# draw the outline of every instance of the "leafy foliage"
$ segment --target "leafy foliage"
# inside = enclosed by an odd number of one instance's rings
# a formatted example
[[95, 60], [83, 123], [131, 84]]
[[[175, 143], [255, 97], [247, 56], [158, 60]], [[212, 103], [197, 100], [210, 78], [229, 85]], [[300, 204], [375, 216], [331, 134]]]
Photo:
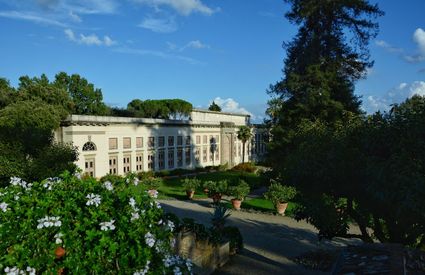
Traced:
[[[367, 242], [375, 238], [382, 242], [394, 242], [419, 247], [425, 244], [425, 218], [423, 214], [425, 195], [425, 161], [424, 157], [425, 145], [423, 138], [425, 134], [425, 98], [415, 96], [402, 104], [394, 106], [390, 113], [383, 114], [377, 113], [366, 118], [353, 116], [348, 123], [340, 125], [335, 129], [318, 122], [301, 125], [296, 137], [297, 149], [288, 156], [284, 177], [286, 181], [294, 183], [299, 191], [298, 201], [302, 206], [298, 212], [298, 218], [306, 218], [316, 226], [323, 237], [347, 236], [348, 221], [356, 221], [362, 233], [361, 238]], [[373, 236], [368, 233], [367, 228], [373, 228]]]
[[213, 101], [209, 107], [208, 110], [212, 111], [221, 112], [222, 110], [220, 106]]
[[186, 190], [191, 191], [195, 191], [198, 187], [199, 189], [200, 184], [200, 180], [199, 180], [195, 178], [186, 178], [182, 181], [182, 185], [185, 189]]
[[174, 118], [172, 119], [184, 118], [189, 116], [192, 110], [192, 104], [186, 101], [179, 99], [150, 100], [143, 101], [138, 99], [135, 99], [128, 104], [127, 109], [129, 111], [136, 117], [155, 118], [169, 119]]
[[244, 180], [240, 180], [238, 184], [235, 186], [230, 186], [228, 189], [228, 193], [233, 196], [237, 199], [239, 200], [243, 200], [249, 193], [250, 191], [250, 187]]
[[285, 186], [280, 184], [276, 182], [272, 183], [271, 183], [266, 193], [264, 193], [265, 198], [271, 200], [275, 205], [278, 203], [285, 203], [290, 201], [294, 198], [296, 194], [296, 190], [294, 187], [290, 186]]
[[[29, 266], [35, 269], [37, 273], [56, 273], [62, 268], [66, 272], [111, 274], [140, 272], [144, 269], [162, 273], [170, 273], [177, 266], [179, 271], [188, 272], [185, 261], [175, 261], [171, 259], [171, 243], [174, 226], [172, 222], [166, 220], [159, 205], [153, 200], [138, 186], [127, 184], [125, 180], [107, 184], [98, 182], [93, 179], [81, 180], [68, 174], [63, 174], [61, 178], [49, 179], [39, 183], [28, 184], [18, 179], [12, 179], [11, 185], [1, 191], [0, 201], [8, 205], [0, 212], [0, 236], [2, 240], [0, 248], [4, 252], [0, 257], [0, 269], [15, 266], [22, 270]], [[60, 247], [65, 250], [65, 255], [58, 259], [54, 252]]]

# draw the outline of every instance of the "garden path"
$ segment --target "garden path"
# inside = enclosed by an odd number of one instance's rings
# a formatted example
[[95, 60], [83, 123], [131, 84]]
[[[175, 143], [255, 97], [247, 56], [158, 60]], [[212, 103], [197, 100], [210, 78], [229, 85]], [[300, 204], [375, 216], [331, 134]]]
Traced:
[[[244, 239], [244, 248], [242, 253], [232, 257], [228, 263], [217, 271], [216, 274], [253, 274], [257, 275], [266, 274], [325, 274], [327, 273], [308, 270], [292, 261], [291, 258], [299, 255], [305, 252], [320, 248], [337, 247], [353, 244], [354, 240], [337, 239], [331, 242], [319, 242], [317, 238], [317, 231], [309, 224], [303, 221], [298, 222], [291, 218], [268, 214], [252, 213], [241, 211], [232, 211], [231, 215], [226, 225], [237, 226], [240, 230]], [[210, 225], [210, 214], [212, 210], [209, 199], [201, 200], [188, 201], [170, 200], [161, 200], [160, 202], [165, 210], [173, 213], [181, 218], [188, 217], [206, 225]]]

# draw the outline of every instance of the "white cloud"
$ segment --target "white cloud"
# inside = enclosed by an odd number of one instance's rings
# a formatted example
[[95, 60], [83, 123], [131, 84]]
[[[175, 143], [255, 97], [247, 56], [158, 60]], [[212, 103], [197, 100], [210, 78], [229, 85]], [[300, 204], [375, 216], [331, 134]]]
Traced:
[[111, 14], [116, 13], [118, 6], [117, 1], [113, 0], [78, 0], [70, 1], [72, 0], [67, 0], [62, 2], [61, 9], [69, 10], [75, 13], [82, 14]]
[[94, 34], [87, 35], [81, 34], [77, 37], [74, 32], [70, 29], [65, 29], [64, 32], [67, 38], [71, 41], [75, 42], [79, 44], [92, 45], [103, 46], [111, 46], [117, 43], [113, 40], [108, 36], [104, 36], [103, 39]]
[[70, 17], [72, 21], [79, 23], [83, 21], [82, 20], [81, 17], [72, 11], [69, 12], [69, 17]]
[[373, 113], [379, 110], [382, 111], [386, 111], [390, 110], [392, 104], [404, 102], [407, 98], [411, 98], [414, 94], [415, 95], [425, 96], [425, 81], [415, 81], [411, 84], [405, 83], [401, 83], [396, 87], [390, 90], [383, 96], [367, 96], [365, 101], [363, 103], [363, 109], [368, 113]]
[[138, 26], [143, 28], [148, 29], [154, 32], [163, 33], [168, 33], [175, 32], [178, 28], [176, 23], [174, 17], [164, 18], [166, 19], [160, 18], [154, 18], [148, 17], [143, 20]]
[[187, 48], [199, 49], [210, 48], [210, 46], [205, 44], [198, 40], [194, 40], [189, 42], [180, 50], [183, 50]]
[[388, 51], [388, 52], [395, 53], [399, 53], [404, 51], [401, 48], [395, 47], [390, 44], [387, 42], [383, 40], [376, 40], [375, 43], [378, 46]]
[[158, 9], [161, 6], [167, 6], [177, 11], [179, 14], [187, 16], [195, 12], [207, 15], [211, 15], [219, 9], [213, 9], [207, 6], [200, 1], [202, 0], [134, 0], [134, 1], [144, 5], [148, 5]]
[[66, 27], [67, 25], [66, 24], [56, 20], [41, 16], [38, 15], [30, 12], [9, 11], [0, 11], [0, 17], [8, 18], [13, 19], [29, 21], [36, 23], [48, 25], [50, 25], [62, 27]]
[[151, 56], [158, 57], [164, 59], [173, 59], [183, 61], [190, 64], [195, 65], [204, 65], [204, 63], [192, 58], [180, 55], [176, 55], [167, 53], [160, 51], [155, 50], [139, 49], [124, 47], [120, 47], [122, 48], [113, 49], [114, 52], [144, 56]]
[[425, 31], [423, 29], [419, 28], [414, 32], [413, 40], [417, 43], [417, 44], [421, 52], [425, 57]]
[[218, 105], [220, 106], [223, 112], [238, 113], [242, 114], [246, 114], [250, 115], [254, 120], [255, 118], [255, 116], [250, 112], [244, 108], [240, 106], [240, 104], [238, 102], [231, 98], [223, 99], [220, 97], [216, 97], [215, 99], [210, 101], [209, 104], [210, 105], [213, 101]]
[[417, 28], [419, 29], [416, 29], [413, 35], [413, 40], [417, 45], [418, 49], [418, 53], [413, 55], [409, 55], [403, 56], [405, 60], [411, 63], [415, 63], [420, 62], [425, 60], [425, 31], [421, 28]]

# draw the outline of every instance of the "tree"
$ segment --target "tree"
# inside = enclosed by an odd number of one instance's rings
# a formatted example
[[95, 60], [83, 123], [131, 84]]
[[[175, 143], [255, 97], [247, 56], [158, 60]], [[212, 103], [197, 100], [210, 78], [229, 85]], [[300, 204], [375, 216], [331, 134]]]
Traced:
[[12, 103], [15, 98], [15, 92], [14, 88], [10, 86], [10, 84], [8, 80], [4, 78], [0, 78], [0, 109], [1, 109]]
[[55, 80], [53, 84], [57, 87], [64, 90], [68, 93], [74, 104], [72, 111], [73, 114], [88, 115], [108, 115], [109, 111], [108, 107], [104, 104], [102, 92], [100, 88], [95, 88], [93, 84], [88, 82], [86, 79], [77, 74], [69, 75], [64, 72], [60, 72], [55, 76]]
[[321, 120], [331, 124], [335, 124], [344, 119], [346, 112], [361, 113], [360, 106], [361, 102], [354, 94], [354, 82], [365, 76], [367, 69], [372, 66], [367, 47], [370, 39], [376, 36], [379, 25], [370, 19], [383, 14], [376, 5], [369, 4], [367, 0], [348, 0], [344, 1], [334, 0], [327, 1], [305, 0], [284, 0], [292, 6], [286, 17], [291, 23], [299, 25], [298, 33], [292, 41], [284, 44], [287, 51], [283, 79], [271, 86], [268, 92], [273, 96], [268, 113], [273, 124], [273, 141], [270, 148], [272, 163], [279, 164], [279, 160], [292, 149], [291, 140], [299, 124], [304, 120], [314, 121]]
[[189, 102], [179, 99], [150, 100], [143, 101], [138, 99], [133, 99], [127, 106], [127, 110], [132, 113], [137, 117], [155, 118], [170, 119], [182, 119], [189, 116], [193, 108]]
[[53, 131], [59, 127], [63, 114], [62, 110], [53, 105], [50, 105], [39, 99], [32, 101], [19, 101], [9, 105], [0, 111], [0, 182], [4, 182], [13, 176], [20, 176], [28, 181], [38, 180], [57, 175], [67, 169], [76, 169], [73, 163], [77, 157], [75, 149], [66, 145], [55, 145], [53, 142]]
[[238, 131], [237, 134], [238, 139], [242, 141], [242, 161], [244, 164], [245, 156], [245, 145], [247, 141], [251, 139], [252, 135], [251, 130], [248, 126], [241, 126]]
[[208, 110], [212, 111], [221, 112], [222, 110], [220, 106], [213, 101], [209, 107]]

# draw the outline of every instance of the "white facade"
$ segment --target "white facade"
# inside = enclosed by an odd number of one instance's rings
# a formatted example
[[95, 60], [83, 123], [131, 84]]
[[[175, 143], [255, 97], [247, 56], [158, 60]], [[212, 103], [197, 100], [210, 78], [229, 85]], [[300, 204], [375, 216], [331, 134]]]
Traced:
[[[55, 133], [56, 142], [70, 143], [78, 148], [79, 158], [76, 163], [83, 171], [95, 177], [101, 177], [107, 174], [114, 174], [123, 175], [129, 172], [171, 170], [179, 168], [190, 169], [197, 167], [225, 164], [227, 163], [230, 167], [242, 162], [242, 144], [237, 138], [237, 132], [240, 126], [250, 124], [248, 115], [223, 113], [199, 110], [194, 110], [191, 114], [190, 120], [172, 120], [136, 118], [71, 115]], [[251, 160], [251, 151], [256, 152], [253, 148], [252, 142], [247, 142], [245, 146], [245, 161]]]

